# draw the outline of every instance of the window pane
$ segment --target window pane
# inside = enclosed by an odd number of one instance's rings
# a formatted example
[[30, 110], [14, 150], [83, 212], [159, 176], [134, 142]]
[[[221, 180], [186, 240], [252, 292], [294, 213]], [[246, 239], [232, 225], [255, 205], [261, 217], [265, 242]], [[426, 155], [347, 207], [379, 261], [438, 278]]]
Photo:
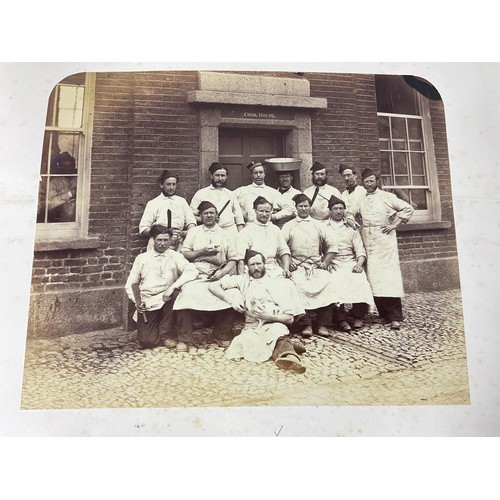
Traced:
[[77, 170], [76, 158], [78, 158], [80, 138], [80, 135], [73, 133], [55, 132], [52, 147], [53, 151], [51, 163], [51, 173], [75, 174]]
[[382, 139], [384, 138], [387, 139], [390, 137], [389, 130], [389, 117], [385, 116], [378, 116], [378, 120], [379, 138]]
[[403, 189], [399, 189], [395, 188], [397, 189], [390, 189], [389, 191], [396, 195], [399, 198], [408, 203], [410, 203], [409, 190]]
[[406, 140], [396, 139], [397, 140], [393, 140], [393, 149], [396, 150], [406, 150], [408, 149]]
[[423, 176], [425, 175], [424, 164], [424, 160], [423, 153], [411, 153], [411, 159], [412, 175]]
[[413, 119], [408, 119], [408, 127], [410, 140], [411, 139], [422, 141], [423, 139], [422, 133], [421, 120]]
[[48, 217], [47, 222], [51, 223], [60, 222], [75, 222], [76, 209], [76, 200], [77, 176], [52, 176], [49, 180], [48, 209]]
[[392, 178], [389, 176], [387, 176], [381, 175], [381, 185], [383, 186], [387, 186], [392, 185]]
[[83, 106], [84, 89], [83, 87], [69, 86], [64, 85], [59, 88], [58, 111], [58, 115], [57, 126], [60, 128], [78, 128], [82, 127]]
[[43, 145], [40, 173], [43, 175], [48, 173], [48, 166], [51, 160], [50, 156], [51, 146], [51, 141], [53, 140], [51, 132], [46, 132], [44, 136]]
[[392, 136], [393, 140], [396, 139], [402, 139], [406, 140], [406, 125], [405, 120], [404, 118], [400, 118], [392, 117], [391, 121], [392, 131]]
[[412, 185], [420, 186], [419, 185], [425, 186], [426, 184], [425, 176], [417, 176], [413, 175], [412, 178]]
[[410, 140], [410, 150], [415, 151], [424, 151], [422, 141], [420, 141]]
[[408, 173], [408, 166], [407, 153], [394, 153], [394, 168], [395, 174], [403, 174], [407, 175]]
[[409, 176], [395, 176], [395, 184], [400, 186], [409, 185]]
[[380, 152], [380, 160], [381, 174], [384, 175], [389, 175], [389, 177], [391, 173], [390, 158], [390, 153], [388, 152]]
[[425, 210], [428, 208], [427, 201], [427, 191], [422, 189], [414, 189], [416, 190], [411, 190], [411, 197], [412, 205], [415, 209], [420, 210]]

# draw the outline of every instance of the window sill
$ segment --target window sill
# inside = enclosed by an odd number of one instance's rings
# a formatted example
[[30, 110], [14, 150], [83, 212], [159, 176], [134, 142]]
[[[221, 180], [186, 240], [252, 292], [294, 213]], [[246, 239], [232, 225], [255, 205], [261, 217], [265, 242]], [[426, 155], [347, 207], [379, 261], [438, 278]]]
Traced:
[[35, 252], [40, 251], [51, 251], [77, 249], [94, 249], [99, 248], [100, 242], [100, 237], [88, 237], [86, 238], [79, 238], [63, 240], [51, 240], [43, 241], [43, 240], [35, 242]]
[[416, 222], [412, 223], [402, 224], [396, 228], [397, 232], [420, 231], [430, 230], [449, 229], [452, 225], [450, 221], [429, 221], [427, 222]]

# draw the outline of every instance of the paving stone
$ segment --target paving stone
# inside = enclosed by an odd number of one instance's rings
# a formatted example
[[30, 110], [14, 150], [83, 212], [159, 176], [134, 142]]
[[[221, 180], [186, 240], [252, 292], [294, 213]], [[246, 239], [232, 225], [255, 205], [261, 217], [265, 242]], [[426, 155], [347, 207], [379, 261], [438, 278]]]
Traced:
[[395, 331], [380, 322], [376, 315], [369, 315], [362, 330], [348, 334], [334, 330], [330, 339], [315, 337], [308, 339], [292, 336], [304, 344], [307, 350], [302, 360], [307, 369], [305, 374], [288, 373], [277, 368], [272, 361], [260, 364], [226, 359], [225, 350], [214, 344], [205, 330], [193, 336], [197, 342], [185, 353], [163, 348], [144, 350], [139, 348], [134, 332], [125, 332], [120, 328], [50, 339], [27, 339], [22, 398], [22, 409], [115, 407], [124, 408], [190, 406], [297, 404], [412, 404], [467, 404], [468, 394], [465, 344], [459, 290], [450, 291], [426, 294], [409, 294], [402, 300], [406, 318], [400, 331]]

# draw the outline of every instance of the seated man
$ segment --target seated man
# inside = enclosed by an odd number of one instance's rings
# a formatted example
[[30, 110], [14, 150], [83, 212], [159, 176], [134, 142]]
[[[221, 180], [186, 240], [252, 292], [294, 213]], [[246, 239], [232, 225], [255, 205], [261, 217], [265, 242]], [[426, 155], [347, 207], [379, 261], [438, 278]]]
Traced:
[[[300, 373], [304, 373], [306, 369], [302, 364], [297, 352], [304, 352], [303, 346], [294, 347], [288, 337], [289, 331], [286, 325], [292, 325], [295, 316], [304, 315], [304, 310], [294, 309], [292, 302], [288, 301], [292, 284], [289, 280], [271, 278], [267, 276], [264, 256], [258, 252], [249, 249], [244, 259], [248, 269], [248, 274], [232, 276], [226, 276], [220, 281], [211, 283], [209, 287], [212, 293], [221, 299], [231, 304], [236, 311], [245, 314], [245, 325], [241, 333], [234, 338], [226, 352], [226, 358], [231, 359], [238, 359], [243, 358], [248, 361], [263, 362], [271, 358], [279, 368], [290, 370]], [[241, 293], [238, 299], [228, 293], [233, 289], [238, 289]]]
[[264, 255], [267, 274], [273, 277], [281, 276], [290, 277], [289, 265], [290, 261], [290, 251], [279, 228], [270, 221], [272, 213], [273, 207], [272, 203], [262, 196], [258, 196], [253, 202], [253, 206], [255, 214], [255, 221], [250, 223], [237, 234], [236, 246], [238, 261], [237, 268], [238, 274], [244, 274], [244, 258], [246, 251], [250, 249], [258, 251]]
[[313, 325], [318, 335], [329, 337], [328, 325], [330, 327], [333, 310], [333, 304], [336, 300], [337, 295], [335, 283], [327, 269], [337, 250], [335, 242], [330, 232], [327, 232], [325, 225], [310, 216], [310, 199], [304, 194], [300, 193], [293, 198], [298, 216], [293, 220], [286, 223], [282, 229], [283, 236], [291, 252], [291, 259], [290, 263], [291, 277], [297, 288], [302, 299], [307, 315], [300, 321], [302, 328], [302, 336], [309, 337], [313, 334]]
[[335, 277], [339, 292], [339, 303], [334, 312], [334, 320], [342, 331], [350, 331], [351, 327], [347, 319], [347, 313], [344, 304], [352, 304], [351, 314], [353, 318], [353, 329], [359, 329], [363, 327], [363, 318], [368, 311], [370, 305], [375, 306], [370, 286], [363, 268], [366, 258], [366, 252], [359, 232], [351, 228], [344, 219], [346, 204], [342, 199], [332, 196], [329, 201], [330, 219], [326, 224], [327, 229], [332, 235], [338, 247], [338, 252], [331, 262], [332, 273]]
[[137, 311], [134, 316], [137, 323], [137, 335], [142, 348], [153, 348], [159, 346], [163, 339], [166, 347], [178, 347], [178, 350], [188, 350], [183, 342], [177, 342], [178, 336], [181, 341], [183, 333], [181, 328], [176, 332], [176, 323], [173, 308], [179, 289], [186, 283], [194, 279], [199, 275], [195, 266], [187, 261], [184, 256], [170, 249], [172, 234], [171, 229], [161, 225], [152, 225], [150, 232], [153, 242], [153, 249], [140, 254], [136, 258], [125, 286], [128, 297], [135, 303]]
[[193, 321], [194, 311], [205, 311], [204, 316], [214, 320], [213, 338], [223, 347], [228, 347], [232, 338], [232, 329], [235, 312], [229, 304], [219, 299], [210, 292], [208, 286], [211, 281], [215, 281], [230, 273], [234, 272], [236, 265], [236, 256], [235, 245], [228, 232], [219, 227], [217, 223], [217, 210], [214, 204], [208, 201], [203, 201], [197, 208], [203, 225], [195, 227], [188, 232], [182, 248], [182, 253], [188, 261], [192, 262], [199, 272], [198, 279], [190, 282], [183, 286], [178, 296], [174, 306], [177, 316], [178, 324], [182, 325], [183, 334], [190, 334], [193, 330]]

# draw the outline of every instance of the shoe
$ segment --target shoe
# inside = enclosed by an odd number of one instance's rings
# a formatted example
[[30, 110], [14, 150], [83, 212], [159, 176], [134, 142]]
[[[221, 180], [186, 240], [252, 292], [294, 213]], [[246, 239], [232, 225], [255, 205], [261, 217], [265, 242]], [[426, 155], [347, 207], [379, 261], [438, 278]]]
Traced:
[[175, 348], [177, 345], [177, 340], [173, 339], [166, 339], [164, 342], [164, 346], [167, 348]]
[[329, 337], [330, 333], [328, 329], [324, 326], [319, 326], [318, 329], [317, 334], [320, 336], [325, 337]]
[[312, 336], [313, 332], [312, 328], [311, 326], [307, 326], [302, 330], [301, 334], [304, 338], [308, 338]]
[[298, 356], [291, 354], [286, 354], [276, 360], [275, 363], [281, 369], [293, 371], [297, 373], [305, 373], [306, 369], [300, 362]]
[[186, 352], [188, 351], [188, 347], [186, 343], [184, 342], [180, 341], [178, 342], [177, 343], [176, 348], [177, 352]]
[[221, 347], [224, 348], [228, 348], [231, 344], [231, 340], [228, 340], [216, 339], [217, 344]]
[[347, 332], [351, 331], [351, 327], [349, 323], [346, 321], [341, 321], [339, 325], [339, 329], [342, 331]]
[[394, 330], [400, 329], [400, 322], [396, 321], [391, 321], [391, 329], [396, 329]]
[[295, 351], [298, 355], [301, 355], [305, 353], [306, 351], [306, 347], [299, 341], [293, 341], [292, 344]]
[[360, 319], [354, 319], [353, 324], [353, 328], [356, 329], [361, 329], [363, 326], [363, 321]]

